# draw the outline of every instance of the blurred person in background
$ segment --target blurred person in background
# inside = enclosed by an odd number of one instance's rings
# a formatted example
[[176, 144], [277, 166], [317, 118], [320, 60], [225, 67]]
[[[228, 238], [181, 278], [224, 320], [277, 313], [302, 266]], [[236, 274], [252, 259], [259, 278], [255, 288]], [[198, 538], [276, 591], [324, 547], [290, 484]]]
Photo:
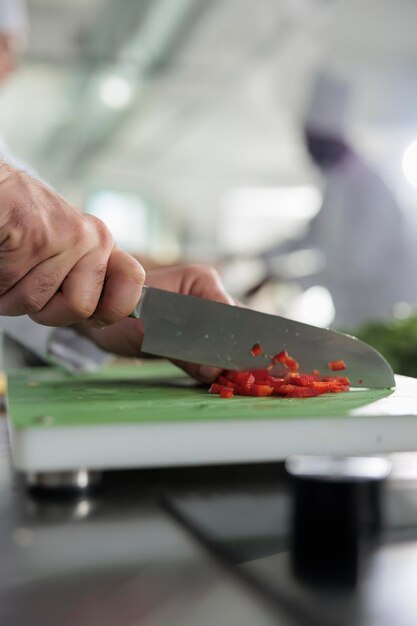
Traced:
[[299, 282], [304, 289], [319, 285], [325, 287], [331, 294], [335, 310], [333, 326], [344, 329], [354, 329], [368, 321], [390, 319], [396, 304], [402, 302], [416, 304], [416, 281], [410, 279], [409, 271], [410, 263], [414, 263], [415, 249], [407, 237], [403, 214], [394, 195], [382, 178], [353, 148], [349, 140], [349, 110], [351, 91], [348, 84], [319, 73], [315, 83], [304, 123], [304, 133], [307, 150], [314, 164], [320, 169], [324, 182], [323, 202], [320, 210], [310, 224], [306, 235], [300, 239], [286, 242], [264, 253], [269, 277], [278, 272], [282, 255], [303, 249], [316, 250], [321, 254], [323, 262], [317, 271], [301, 278]]
[[[145, 272], [137, 260], [117, 247], [111, 234], [99, 219], [83, 213], [37, 179], [31, 170], [11, 155], [3, 143], [0, 151], [0, 326], [5, 332], [5, 360], [8, 367], [27, 364], [35, 356], [42, 361], [53, 359], [72, 369], [93, 369], [105, 360], [108, 352], [129, 356], [139, 356], [143, 333], [142, 321], [126, 318], [137, 304], [145, 278]], [[150, 272], [147, 277], [147, 285], [233, 304], [233, 300], [225, 291], [219, 277], [213, 269], [197, 266], [182, 266]], [[0, 80], [5, 80], [15, 70], [24, 45], [27, 21], [23, 0], [0, 0]], [[202, 382], [209, 382], [217, 376], [219, 370], [181, 362], [182, 369]]]

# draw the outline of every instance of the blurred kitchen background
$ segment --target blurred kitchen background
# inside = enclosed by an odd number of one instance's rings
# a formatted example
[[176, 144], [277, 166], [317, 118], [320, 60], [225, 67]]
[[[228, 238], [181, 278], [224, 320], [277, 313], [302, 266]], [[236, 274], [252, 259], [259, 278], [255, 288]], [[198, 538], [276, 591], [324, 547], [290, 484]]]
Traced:
[[[349, 143], [380, 175], [392, 191], [403, 218], [410, 252], [417, 251], [417, 141], [417, 4], [416, 0], [147, 0], [28, 0], [29, 25], [26, 48], [17, 71], [1, 84], [0, 96], [0, 129], [10, 149], [76, 205], [103, 218], [124, 248], [149, 256], [158, 264], [194, 261], [216, 264], [230, 292], [252, 307], [324, 326], [334, 323], [335, 309], [331, 292], [319, 283], [307, 289], [301, 280], [321, 259], [307, 252], [285, 254], [273, 263], [265, 262], [264, 251], [303, 234], [320, 209], [324, 191], [323, 175], [307, 153], [303, 129], [306, 111], [318, 75], [325, 74], [348, 86], [350, 106]], [[404, 279], [416, 289], [399, 296], [390, 315], [371, 315], [386, 328], [400, 328], [405, 351], [417, 342], [413, 311], [417, 298], [417, 262], [411, 256], [402, 266]], [[384, 226], [382, 218], [367, 223], [360, 245], [365, 249]], [[382, 247], [370, 262], [376, 266], [392, 264], [397, 253]], [[372, 304], [373, 291], [366, 291]]]

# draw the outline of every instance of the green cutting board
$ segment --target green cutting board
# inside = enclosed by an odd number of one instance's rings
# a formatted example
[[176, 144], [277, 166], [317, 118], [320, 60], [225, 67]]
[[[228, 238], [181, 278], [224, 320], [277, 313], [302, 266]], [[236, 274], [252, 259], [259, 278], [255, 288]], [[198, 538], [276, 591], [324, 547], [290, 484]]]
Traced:
[[[18, 370], [9, 373], [9, 394], [10, 412], [15, 428], [30, 428], [54, 425], [59, 426], [117, 423], [212, 420], [303, 418], [318, 416], [347, 416], [354, 409], [385, 397], [393, 392], [389, 390], [359, 390], [341, 394], [329, 394], [312, 398], [301, 399], [236, 397], [228, 400], [208, 393], [208, 388], [195, 383], [179, 369], [169, 363], [159, 362], [137, 366], [115, 366], [90, 374], [70, 375], [61, 370], [50, 368]], [[42, 420], [46, 415], [50, 419]]]
[[110, 367], [95, 373], [72, 375], [50, 367], [11, 371], [9, 375], [9, 419], [13, 458], [17, 468], [24, 471], [52, 471], [82, 467], [100, 468], [178, 465], [276, 460], [295, 453], [357, 453], [417, 449], [417, 380], [399, 377], [396, 390], [358, 390], [303, 399], [237, 397], [225, 400], [207, 393], [207, 387], [195, 383], [171, 364], [161, 361], [153, 361], [146, 364]]

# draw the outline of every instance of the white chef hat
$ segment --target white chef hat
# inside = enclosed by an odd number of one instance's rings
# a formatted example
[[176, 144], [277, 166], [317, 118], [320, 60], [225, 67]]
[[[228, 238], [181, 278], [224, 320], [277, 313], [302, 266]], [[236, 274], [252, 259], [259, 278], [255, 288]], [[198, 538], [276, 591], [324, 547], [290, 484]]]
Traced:
[[351, 88], [348, 83], [326, 74], [322, 73], [318, 73], [315, 78], [308, 103], [304, 121], [304, 126], [311, 130], [319, 132], [323, 135], [333, 137], [343, 137], [348, 129], [350, 120]]
[[25, 0], [0, 0], [0, 32], [14, 34], [23, 34], [26, 32], [28, 25], [26, 6]]

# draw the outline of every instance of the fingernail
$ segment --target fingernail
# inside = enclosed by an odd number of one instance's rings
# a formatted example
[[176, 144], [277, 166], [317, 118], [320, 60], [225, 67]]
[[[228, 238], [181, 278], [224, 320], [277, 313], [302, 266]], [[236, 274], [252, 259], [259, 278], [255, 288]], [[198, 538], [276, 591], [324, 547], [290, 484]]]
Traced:
[[198, 370], [197, 374], [199, 378], [200, 379], [205, 382], [210, 382], [214, 380], [219, 374], [221, 370], [217, 368], [212, 367], [208, 366], [200, 366]]
[[94, 329], [101, 329], [107, 326], [107, 323], [101, 320], [96, 318], [93, 318], [89, 320], [89, 326]]

